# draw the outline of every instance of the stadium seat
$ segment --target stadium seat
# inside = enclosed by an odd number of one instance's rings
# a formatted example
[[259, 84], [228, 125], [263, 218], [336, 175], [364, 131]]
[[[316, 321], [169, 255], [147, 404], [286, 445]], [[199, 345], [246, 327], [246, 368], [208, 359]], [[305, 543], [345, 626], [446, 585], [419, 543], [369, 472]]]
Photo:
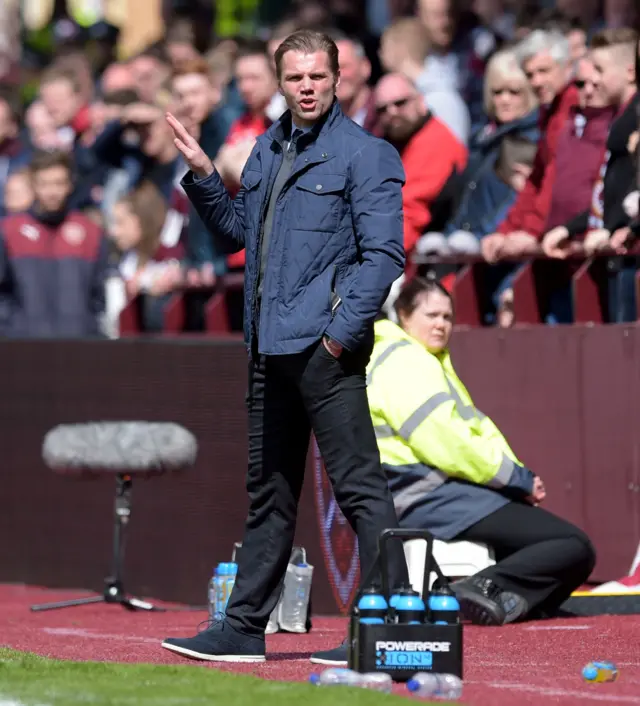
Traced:
[[[436, 561], [445, 577], [450, 578], [460, 578], [470, 576], [496, 563], [493, 553], [486, 545], [464, 541], [445, 542], [438, 540], [434, 540], [433, 554]], [[426, 541], [421, 539], [415, 539], [404, 542], [404, 548], [409, 574], [409, 578], [413, 589], [421, 593], [423, 587], [426, 553]], [[435, 573], [431, 572], [430, 586], [436, 578]]]

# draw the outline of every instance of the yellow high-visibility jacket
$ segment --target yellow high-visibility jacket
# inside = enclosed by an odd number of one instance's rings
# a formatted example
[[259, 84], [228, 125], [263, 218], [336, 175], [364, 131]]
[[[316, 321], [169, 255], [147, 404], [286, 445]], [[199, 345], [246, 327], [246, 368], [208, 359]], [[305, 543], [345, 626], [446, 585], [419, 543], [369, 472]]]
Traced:
[[367, 387], [370, 410], [383, 466], [387, 475], [401, 524], [416, 526], [416, 518], [438, 538], [449, 539], [513, 499], [523, 498], [531, 493], [534, 476], [518, 459], [492, 420], [476, 409], [468, 392], [454, 370], [448, 350], [434, 355], [396, 324], [386, 320], [375, 323], [375, 344], [367, 372]]

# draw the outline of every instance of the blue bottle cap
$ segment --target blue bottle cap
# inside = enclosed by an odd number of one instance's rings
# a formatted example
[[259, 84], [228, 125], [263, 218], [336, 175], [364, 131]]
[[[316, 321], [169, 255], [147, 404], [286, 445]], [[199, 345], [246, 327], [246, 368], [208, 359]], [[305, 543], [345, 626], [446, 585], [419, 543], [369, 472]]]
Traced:
[[582, 672], [583, 678], [589, 681], [592, 681], [596, 679], [598, 675], [598, 670], [595, 665], [589, 664], [583, 668]]
[[383, 595], [376, 594], [364, 594], [358, 603], [358, 608], [362, 610], [386, 610], [387, 606], [387, 603]]
[[378, 589], [371, 587], [364, 591], [358, 603], [358, 608], [368, 610], [386, 610], [388, 606], [385, 597], [378, 592]]
[[407, 688], [410, 692], [414, 692], [416, 691], [420, 688], [420, 684], [417, 680], [413, 679], [410, 679], [407, 683]]
[[233, 575], [237, 574], [238, 569], [238, 565], [235, 563], [231, 562], [227, 564], [228, 568], [228, 573]]
[[429, 596], [429, 607], [433, 610], [451, 611], [458, 610], [460, 608], [458, 600], [453, 595], [438, 594]]

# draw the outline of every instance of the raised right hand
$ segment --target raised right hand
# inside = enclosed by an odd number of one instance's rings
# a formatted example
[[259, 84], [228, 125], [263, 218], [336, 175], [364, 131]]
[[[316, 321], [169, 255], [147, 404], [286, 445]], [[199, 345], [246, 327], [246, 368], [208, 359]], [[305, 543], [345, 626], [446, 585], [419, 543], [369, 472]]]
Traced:
[[174, 134], [174, 143], [183, 156], [187, 164], [193, 173], [199, 178], [206, 178], [214, 172], [214, 167], [211, 160], [202, 149], [198, 143], [188, 132], [181, 122], [170, 113], [166, 113], [166, 119]]

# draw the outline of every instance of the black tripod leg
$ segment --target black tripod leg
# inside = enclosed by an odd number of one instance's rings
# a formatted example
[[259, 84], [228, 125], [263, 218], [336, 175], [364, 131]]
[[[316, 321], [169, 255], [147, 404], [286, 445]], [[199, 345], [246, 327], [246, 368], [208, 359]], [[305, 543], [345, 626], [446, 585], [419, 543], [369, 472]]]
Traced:
[[50, 603], [40, 604], [31, 606], [31, 611], [41, 611], [71, 607], [105, 602], [104, 596], [92, 596], [90, 597], [80, 598]]

